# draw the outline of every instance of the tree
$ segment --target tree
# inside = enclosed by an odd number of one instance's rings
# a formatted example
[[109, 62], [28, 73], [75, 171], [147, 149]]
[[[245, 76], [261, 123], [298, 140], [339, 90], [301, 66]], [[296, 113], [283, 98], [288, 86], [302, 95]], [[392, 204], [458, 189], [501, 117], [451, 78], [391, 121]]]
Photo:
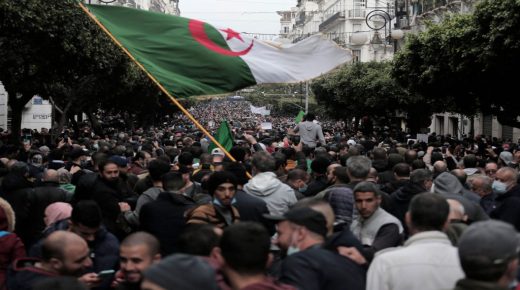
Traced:
[[13, 142], [18, 140], [21, 121], [21, 113], [24, 106], [35, 94], [47, 98], [52, 98], [63, 111], [65, 120], [71, 118], [74, 114], [91, 113], [99, 106], [109, 106], [123, 110], [133, 110], [138, 113], [150, 115], [158, 106], [159, 92], [146, 77], [98, 27], [80, 8], [75, 0], [22, 0], [18, 1], [0, 1], [0, 77], [9, 95], [9, 105], [12, 110], [12, 132]]
[[436, 112], [450, 111], [471, 116], [479, 111], [497, 115], [499, 123], [519, 127], [520, 103], [516, 99], [516, 77], [520, 59], [520, 2], [512, 0], [495, 1], [485, 0], [477, 5], [473, 14], [451, 16], [441, 23], [430, 26], [426, 31], [410, 37], [405, 47], [396, 57], [392, 74], [398, 82], [412, 92], [422, 95], [430, 99]]
[[[429, 110], [429, 105], [420, 102], [425, 101], [415, 96], [410, 94], [404, 89], [392, 78], [390, 73], [392, 66], [391, 62], [370, 62], [366, 63], [357, 63], [347, 66], [316, 80], [312, 84], [312, 89], [319, 103], [327, 108], [331, 115], [337, 118], [347, 119], [354, 118], [358, 120], [363, 116], [378, 117], [390, 117], [395, 115], [397, 111], [406, 112]], [[424, 120], [420, 122], [409, 120], [412, 131], [416, 132], [425, 124]], [[425, 115], [423, 114], [411, 114], [407, 117], [416, 119]]]
[[56, 100], [74, 97], [69, 93], [83, 91], [76, 85], [85, 83], [81, 81], [88, 75], [110, 73], [112, 66], [116, 59], [122, 59], [122, 55], [109, 41], [105, 41], [99, 31], [79, 8], [76, 1], [70, 0], [61, 1], [55, 0], [44, 1], [32, 0], [21, 0], [19, 1], [0, 1], [0, 31], [0, 79], [3, 83], [9, 95], [8, 103], [12, 110], [12, 136], [14, 142], [19, 135], [21, 120], [21, 111], [23, 107], [33, 96], [38, 94], [45, 98], [52, 96]]

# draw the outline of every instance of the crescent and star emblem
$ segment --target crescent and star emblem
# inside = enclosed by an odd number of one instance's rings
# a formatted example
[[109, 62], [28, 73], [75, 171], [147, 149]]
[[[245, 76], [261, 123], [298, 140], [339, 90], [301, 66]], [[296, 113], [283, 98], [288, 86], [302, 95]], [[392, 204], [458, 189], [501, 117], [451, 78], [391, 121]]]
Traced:
[[[211, 40], [209, 38], [207, 34], [204, 29], [204, 22], [196, 20], [190, 20], [189, 25], [189, 30], [194, 39], [199, 43], [208, 49], [215, 52], [219, 54], [230, 56], [241, 56], [246, 54], [253, 48], [254, 42], [252, 39], [249, 46], [245, 49], [241, 51], [234, 51], [226, 49], [220, 46]], [[226, 41], [228, 41], [235, 38], [243, 42], [245, 41], [242, 38], [239, 33], [229, 28], [227, 29], [220, 29], [227, 34]]]

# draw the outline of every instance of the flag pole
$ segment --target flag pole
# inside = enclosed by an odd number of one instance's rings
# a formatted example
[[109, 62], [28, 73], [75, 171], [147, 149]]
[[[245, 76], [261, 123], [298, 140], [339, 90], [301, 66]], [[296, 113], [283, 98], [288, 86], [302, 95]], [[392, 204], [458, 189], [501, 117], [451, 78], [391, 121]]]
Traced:
[[[108, 30], [83, 4], [84, 3], [79, 2], [80, 7], [111, 39], [116, 45], [120, 47], [131, 60], [145, 73], [174, 104], [194, 123], [196, 127], [202, 131], [212, 142], [224, 152], [226, 156], [234, 162], [237, 162], [232, 155], [210, 134], [193, 116], [190, 112], [185, 109], [180, 102], [171, 95], [157, 79], [148, 72], [144, 66], [135, 59], [131, 54]], [[251, 178], [248, 172], [247, 175]]]

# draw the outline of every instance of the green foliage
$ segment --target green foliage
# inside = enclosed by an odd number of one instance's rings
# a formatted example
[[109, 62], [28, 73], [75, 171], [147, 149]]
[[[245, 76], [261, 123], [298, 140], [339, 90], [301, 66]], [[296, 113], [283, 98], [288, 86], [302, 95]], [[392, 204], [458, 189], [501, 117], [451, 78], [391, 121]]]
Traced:
[[417, 106], [421, 105], [427, 110], [429, 107], [425, 105], [422, 99], [417, 96], [411, 95], [396, 82], [391, 76], [392, 63], [388, 62], [369, 62], [367, 63], [355, 63], [351, 65], [345, 66], [338, 70], [314, 81], [312, 85], [312, 89], [317, 99], [319, 104], [324, 105], [334, 117], [345, 119], [355, 117], [370, 116], [375, 118], [380, 117], [387, 117], [394, 116], [397, 111], [408, 112], [412, 110], [418, 111]]
[[[151, 114], [158, 106], [158, 91], [146, 77], [98, 27], [80, 8], [76, 0], [29, 0], [7, 1], [0, 0], [0, 78], [9, 94], [9, 104], [13, 110], [13, 118], [16, 119], [23, 106], [32, 96], [38, 94], [45, 98], [51, 97], [60, 108], [70, 107], [70, 114], [93, 111], [97, 106], [102, 106], [106, 109], [114, 108], [140, 114]], [[19, 129], [17, 122], [13, 123], [13, 132]]]

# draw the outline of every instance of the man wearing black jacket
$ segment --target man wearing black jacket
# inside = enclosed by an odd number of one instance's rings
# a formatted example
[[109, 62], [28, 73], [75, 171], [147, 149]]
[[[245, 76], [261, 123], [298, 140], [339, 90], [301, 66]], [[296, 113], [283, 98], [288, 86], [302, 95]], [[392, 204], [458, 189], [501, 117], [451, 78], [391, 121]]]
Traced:
[[346, 285], [353, 290], [361, 290], [365, 289], [365, 270], [353, 261], [338, 254], [323, 248], [322, 245], [324, 243], [328, 230], [325, 216], [319, 212], [307, 207], [292, 209], [281, 217], [270, 217], [279, 220], [277, 229], [278, 233], [278, 237], [276, 242], [279, 247], [288, 249], [288, 255], [282, 262], [280, 280], [282, 282], [296, 287], [301, 290], [322, 289], [334, 290], [335, 289], [345, 289]]
[[141, 209], [139, 216], [140, 225], [141, 229], [155, 236], [160, 241], [161, 247], [161, 255], [166, 256], [175, 252], [177, 247], [177, 239], [184, 229], [186, 224], [185, 219], [185, 212], [197, 205], [190, 197], [183, 195], [180, 191], [185, 185], [182, 174], [177, 172], [171, 172], [164, 175], [162, 181], [164, 192], [160, 193], [156, 200], [145, 204]]
[[497, 171], [495, 180], [492, 185], [493, 191], [498, 194], [495, 200], [496, 205], [496, 209], [490, 213], [490, 218], [497, 219], [513, 224], [518, 231], [520, 231], [520, 185], [517, 185], [518, 173], [515, 169], [508, 167], [503, 167]]

